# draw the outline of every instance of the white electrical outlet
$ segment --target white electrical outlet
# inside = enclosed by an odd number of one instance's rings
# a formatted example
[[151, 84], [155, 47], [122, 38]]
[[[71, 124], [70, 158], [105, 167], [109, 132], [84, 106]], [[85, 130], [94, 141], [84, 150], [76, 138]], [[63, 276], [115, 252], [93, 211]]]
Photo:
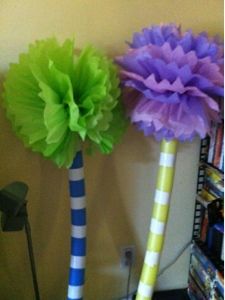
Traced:
[[133, 245], [129, 245], [121, 247], [120, 258], [120, 266], [123, 268], [129, 267], [131, 264], [132, 266], [134, 265], [135, 257], [135, 246]]

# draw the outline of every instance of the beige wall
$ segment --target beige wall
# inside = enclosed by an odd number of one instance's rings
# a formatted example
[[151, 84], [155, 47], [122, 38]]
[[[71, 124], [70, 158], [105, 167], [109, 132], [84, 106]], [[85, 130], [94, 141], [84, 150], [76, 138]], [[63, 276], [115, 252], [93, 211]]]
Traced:
[[[137, 257], [136, 264], [132, 276], [132, 289], [136, 288], [143, 257], [156, 176], [159, 146], [152, 138], [145, 138], [131, 126], [125, 136], [122, 144], [117, 147], [112, 155], [107, 157], [97, 154], [92, 157], [85, 156], [85, 166], [88, 208], [88, 246], [86, 300], [103, 300], [116, 299], [124, 294], [127, 272], [119, 267], [119, 251], [121, 246], [131, 244], [136, 245]], [[168, 22], [182, 23], [184, 29], [191, 28], [197, 32], [205, 30], [212, 34], [222, 34], [223, 18], [223, 0], [215, 0], [99, 0], [0, 0], [0, 77], [6, 71], [9, 63], [17, 60], [18, 54], [26, 49], [28, 44], [36, 39], [43, 38], [54, 35], [62, 40], [73, 35], [79, 48], [90, 42], [112, 55], [122, 53], [126, 47], [124, 41], [130, 39], [133, 32], [153, 23]], [[69, 204], [67, 188], [67, 170], [59, 170], [51, 163], [25, 149], [12, 132], [1, 107], [0, 112], [0, 187], [14, 180], [22, 180], [29, 184], [29, 209], [41, 295], [41, 300], [60, 300], [65, 299], [69, 258]], [[164, 253], [161, 262], [162, 267], [173, 258], [176, 252], [180, 248], [191, 238], [199, 143], [197, 140], [190, 144], [184, 144], [179, 147], [176, 176]], [[0, 300], [33, 300], [30, 270], [25, 245], [24, 233], [0, 233]], [[158, 281], [158, 289], [186, 287], [189, 256], [188, 250]]]

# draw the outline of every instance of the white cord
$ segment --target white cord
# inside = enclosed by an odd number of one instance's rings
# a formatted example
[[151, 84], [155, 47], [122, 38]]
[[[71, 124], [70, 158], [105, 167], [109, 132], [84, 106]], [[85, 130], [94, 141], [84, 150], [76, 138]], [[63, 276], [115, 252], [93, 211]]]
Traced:
[[[158, 277], [160, 276], [168, 269], [177, 262], [177, 261], [187, 249], [191, 244], [192, 242], [192, 240], [191, 240], [187, 242], [179, 251], [176, 256], [172, 259], [170, 263], [169, 263], [159, 271]], [[119, 298], [119, 300], [123, 300], [127, 299], [125, 295], [124, 297]], [[130, 293], [129, 296], [131, 297], [136, 293], [134, 292], [132, 293]]]
[[160, 276], [169, 268], [174, 264], [176, 263], [176, 262], [185, 251], [190, 245], [191, 245], [192, 241], [188, 241], [190, 242], [187, 242], [177, 254], [174, 259], [159, 271], [158, 277]]

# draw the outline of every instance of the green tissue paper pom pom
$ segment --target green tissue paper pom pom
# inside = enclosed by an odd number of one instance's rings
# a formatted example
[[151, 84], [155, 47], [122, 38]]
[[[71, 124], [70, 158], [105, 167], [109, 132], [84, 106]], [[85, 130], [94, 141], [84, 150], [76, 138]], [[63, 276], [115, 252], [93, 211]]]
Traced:
[[16, 133], [22, 140], [26, 146], [52, 160], [60, 167], [70, 167], [81, 141], [87, 140], [98, 147], [102, 153], [110, 153], [120, 138], [126, 126], [126, 122], [119, 99], [120, 93], [116, 67], [108, 58], [91, 46], [87, 47], [77, 56], [74, 52], [74, 44], [72, 40], [66, 40], [61, 46], [55, 38], [38, 41], [29, 46], [28, 53], [21, 54], [18, 63], [11, 64], [4, 84], [4, 104], [6, 111]]

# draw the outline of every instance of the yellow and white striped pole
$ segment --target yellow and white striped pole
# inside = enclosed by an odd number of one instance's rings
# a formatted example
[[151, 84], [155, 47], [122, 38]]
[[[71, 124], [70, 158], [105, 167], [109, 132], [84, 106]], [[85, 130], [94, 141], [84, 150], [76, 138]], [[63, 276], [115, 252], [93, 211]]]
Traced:
[[157, 182], [155, 194], [154, 203], [148, 238], [147, 247], [141, 277], [139, 284], [137, 293], [136, 300], [148, 300], [152, 299], [154, 288], [156, 282], [159, 264], [160, 255], [163, 247], [166, 223], [167, 223], [169, 208], [170, 197], [173, 185], [174, 174], [175, 168], [174, 169], [175, 164], [177, 148], [177, 140], [167, 141], [163, 140], [161, 143], [161, 148], [159, 164], [159, 169], [157, 178]]

